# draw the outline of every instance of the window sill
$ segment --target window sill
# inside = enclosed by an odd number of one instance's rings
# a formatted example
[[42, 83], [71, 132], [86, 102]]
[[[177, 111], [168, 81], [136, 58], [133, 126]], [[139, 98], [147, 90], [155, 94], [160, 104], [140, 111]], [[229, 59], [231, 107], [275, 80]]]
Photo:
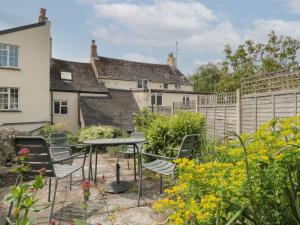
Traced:
[[0, 108], [0, 112], [23, 112], [20, 110], [1, 110]]
[[10, 70], [14, 70], [18, 71], [22, 70], [20, 68], [10, 67], [6, 67], [0, 66], [0, 69]]

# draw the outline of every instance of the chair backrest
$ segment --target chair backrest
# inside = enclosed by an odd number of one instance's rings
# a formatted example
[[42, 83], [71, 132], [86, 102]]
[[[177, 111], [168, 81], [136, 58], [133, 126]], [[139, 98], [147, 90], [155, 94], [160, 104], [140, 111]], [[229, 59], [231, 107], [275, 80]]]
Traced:
[[36, 136], [26, 137], [20, 136], [14, 138], [14, 147], [17, 155], [22, 148], [28, 148], [30, 152], [26, 161], [25, 160], [25, 164], [30, 166], [30, 171], [26, 174], [31, 175], [35, 175], [39, 174], [39, 170], [42, 168], [46, 168], [46, 176], [53, 177], [55, 176], [55, 174], [52, 162], [48, 143], [47, 142], [43, 137]]
[[67, 137], [66, 133], [60, 132], [54, 132], [56, 133], [51, 133], [49, 136], [49, 142], [51, 147], [69, 147], [68, 140], [67, 142]]
[[186, 135], [183, 139], [178, 153], [177, 158], [185, 158], [192, 159], [194, 154], [196, 153], [197, 149], [199, 146], [199, 137], [197, 134], [193, 134], [191, 135]]
[[51, 133], [49, 136], [49, 140], [51, 157], [55, 160], [59, 160], [70, 157], [71, 155], [71, 153], [67, 139], [67, 135], [65, 133], [59, 132], [54, 132], [56, 133]]

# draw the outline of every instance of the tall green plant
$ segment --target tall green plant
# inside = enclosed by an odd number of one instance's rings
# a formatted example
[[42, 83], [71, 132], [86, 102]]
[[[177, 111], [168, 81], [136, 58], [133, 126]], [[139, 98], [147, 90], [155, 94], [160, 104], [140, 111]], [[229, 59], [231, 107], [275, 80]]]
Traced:
[[171, 156], [175, 154], [167, 147], [174, 148], [178, 147], [181, 143], [184, 136], [190, 134], [199, 134], [201, 141], [205, 140], [206, 131], [205, 126], [205, 118], [201, 114], [192, 112], [182, 112], [172, 116], [159, 116], [153, 120], [148, 129], [145, 129], [145, 134], [147, 138], [146, 151], [158, 154]]

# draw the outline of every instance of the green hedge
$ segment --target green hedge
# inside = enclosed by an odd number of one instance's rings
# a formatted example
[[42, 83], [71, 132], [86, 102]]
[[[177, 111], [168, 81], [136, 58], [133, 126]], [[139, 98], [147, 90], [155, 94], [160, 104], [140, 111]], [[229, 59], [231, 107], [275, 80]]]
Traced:
[[145, 147], [145, 151], [157, 154], [169, 156], [174, 156], [174, 152], [170, 150], [166, 150], [166, 148], [177, 148], [181, 143], [184, 136], [190, 134], [199, 134], [200, 140], [205, 140], [206, 132], [206, 127], [205, 118], [201, 114], [192, 112], [182, 112], [173, 116], [157, 115], [157, 114], [150, 116], [144, 118], [152, 118], [151, 123], [147, 126], [143, 127], [143, 130], [147, 139], [147, 143]]
[[98, 139], [105, 138], [114, 138], [123, 136], [126, 134], [122, 134], [121, 130], [115, 127], [109, 126], [92, 126], [84, 128], [83, 127], [80, 131], [79, 136], [79, 142], [82, 142], [86, 140]]

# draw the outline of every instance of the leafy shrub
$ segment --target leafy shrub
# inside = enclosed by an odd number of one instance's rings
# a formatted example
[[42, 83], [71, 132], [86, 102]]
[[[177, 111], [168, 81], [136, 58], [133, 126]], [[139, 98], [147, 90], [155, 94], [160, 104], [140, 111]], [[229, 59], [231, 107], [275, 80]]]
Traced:
[[273, 120], [261, 127], [256, 134], [237, 136], [238, 140], [229, 142], [217, 149], [218, 160], [197, 165], [194, 161], [189, 161], [185, 159], [178, 161], [179, 177], [177, 184], [166, 191], [167, 197], [154, 205], [157, 210], [167, 210], [169, 214], [168, 219], [171, 224], [197, 224], [201, 225], [224, 224], [228, 225], [237, 224], [248, 225], [252, 224], [261, 225], [300, 225], [300, 125], [300, 116], [282, 120]]
[[79, 138], [79, 142], [82, 142], [86, 140], [96, 139], [107, 138], [113, 138], [122, 136], [122, 132], [118, 128], [110, 126], [89, 126], [91, 127], [82, 128], [80, 131]]
[[136, 130], [141, 132], [145, 132], [150, 126], [153, 121], [160, 116], [160, 115], [156, 113], [152, 113], [149, 109], [145, 108], [143, 108], [140, 112], [135, 114], [134, 119], [134, 125]]
[[45, 124], [41, 130], [41, 134], [44, 138], [49, 139], [49, 135], [54, 132], [66, 132], [67, 130], [65, 124], [52, 124], [54, 125], [49, 124]]
[[173, 116], [169, 116], [157, 115], [150, 125], [148, 129], [145, 129], [145, 134], [147, 138], [146, 151], [162, 155], [167, 155], [172, 156], [173, 154], [172, 150], [167, 150], [167, 148], [174, 148], [178, 147], [181, 143], [184, 136], [190, 134], [197, 134], [204, 139], [205, 135], [205, 119], [201, 114], [192, 112], [182, 112]]

